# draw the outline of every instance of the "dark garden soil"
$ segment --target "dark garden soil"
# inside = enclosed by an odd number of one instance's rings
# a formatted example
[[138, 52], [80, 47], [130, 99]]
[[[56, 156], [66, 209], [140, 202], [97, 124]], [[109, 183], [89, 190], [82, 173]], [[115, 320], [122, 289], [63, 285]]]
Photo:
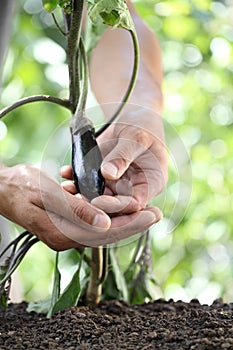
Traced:
[[12, 304], [5, 313], [1, 311], [0, 318], [0, 349], [28, 349], [32, 350], [39, 349], [59, 350], [118, 349], [136, 350], [157, 349], [210, 349], [233, 349], [233, 304], [224, 304], [219, 300], [215, 301], [212, 306], [200, 305], [198, 301], [194, 300], [189, 303], [160, 300], [146, 304], [130, 306], [123, 302], [116, 301], [104, 302], [95, 310], [84, 307], [74, 307], [63, 312], [56, 314], [53, 318], [49, 319], [42, 315], [26, 312], [27, 303]]

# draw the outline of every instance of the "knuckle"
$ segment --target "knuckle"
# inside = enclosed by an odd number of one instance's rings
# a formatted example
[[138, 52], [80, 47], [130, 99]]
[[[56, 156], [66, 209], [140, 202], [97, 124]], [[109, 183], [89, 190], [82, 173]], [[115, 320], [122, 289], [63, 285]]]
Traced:
[[132, 204], [132, 212], [136, 212], [140, 211], [145, 207], [146, 203], [144, 204], [145, 203], [141, 203], [137, 200], [135, 201], [133, 201]]
[[26, 229], [31, 232], [35, 234], [36, 232], [40, 231], [41, 227], [40, 228], [40, 223], [37, 216], [33, 213], [33, 210], [28, 210], [30, 209], [26, 210], [25, 210], [19, 214], [21, 218], [21, 221], [26, 223]]
[[134, 134], [134, 138], [137, 144], [138, 142], [141, 145], [147, 145], [150, 138], [150, 137], [149, 133], [145, 130], [141, 128], [135, 128]]
[[126, 168], [129, 164], [130, 162], [131, 164], [131, 159], [128, 158], [130, 157], [126, 154], [127, 153], [123, 151], [121, 152], [120, 153], [118, 157], [117, 163], [119, 164], [121, 168]]
[[132, 138], [133, 139], [135, 143], [145, 146], [147, 146], [152, 137], [152, 136], [147, 130], [143, 128], [138, 126], [128, 125], [127, 127], [123, 129], [121, 133], [121, 137], [127, 139], [132, 142]]

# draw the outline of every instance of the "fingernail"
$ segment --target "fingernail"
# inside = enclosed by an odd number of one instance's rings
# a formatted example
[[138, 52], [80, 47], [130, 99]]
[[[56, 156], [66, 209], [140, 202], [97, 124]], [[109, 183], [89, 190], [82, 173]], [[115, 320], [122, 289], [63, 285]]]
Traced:
[[107, 220], [107, 217], [103, 215], [99, 214], [97, 214], [94, 218], [93, 223], [92, 221], [92, 226], [97, 226], [95, 227], [100, 228], [107, 229], [109, 226], [109, 220]]
[[116, 166], [111, 163], [106, 163], [102, 166], [102, 170], [103, 172], [108, 174], [112, 176], [112, 177], [116, 177], [118, 172], [118, 170]]

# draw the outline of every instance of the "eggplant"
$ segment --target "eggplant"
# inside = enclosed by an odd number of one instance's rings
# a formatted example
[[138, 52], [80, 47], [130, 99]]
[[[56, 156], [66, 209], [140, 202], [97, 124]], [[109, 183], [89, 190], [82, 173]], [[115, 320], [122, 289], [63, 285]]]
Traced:
[[72, 161], [73, 177], [74, 181], [77, 191], [83, 195], [89, 200], [91, 200], [96, 197], [103, 194], [105, 186], [105, 181], [101, 173], [100, 169], [102, 161], [102, 156], [98, 144], [97, 145], [94, 129], [91, 124], [87, 124], [82, 127], [71, 132], [72, 136]]

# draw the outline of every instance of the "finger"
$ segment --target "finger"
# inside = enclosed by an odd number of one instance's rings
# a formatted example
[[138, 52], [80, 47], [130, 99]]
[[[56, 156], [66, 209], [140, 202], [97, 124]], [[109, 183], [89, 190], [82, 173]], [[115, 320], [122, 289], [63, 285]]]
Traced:
[[91, 246], [96, 247], [99, 241], [103, 241], [105, 236], [106, 238], [106, 233], [102, 231], [98, 230], [91, 231], [81, 227], [68, 220], [62, 216], [56, 214], [45, 210], [36, 206], [30, 206], [30, 214], [31, 216], [24, 220], [23, 219], [24, 224], [22, 225], [25, 229], [34, 234], [42, 241], [51, 248], [57, 251], [61, 251], [72, 248], [80, 246]]
[[161, 212], [158, 208], [154, 207], [150, 207], [138, 212], [127, 215], [118, 216], [111, 219], [112, 223], [111, 227], [107, 233], [103, 234], [98, 234], [99, 239], [96, 237], [95, 241], [92, 241], [91, 244], [96, 244], [96, 246], [108, 244], [112, 244], [144, 231], [148, 229], [152, 225], [161, 220], [162, 216]]
[[129, 215], [123, 215], [118, 217], [112, 218], [112, 222], [111, 229], [115, 234], [118, 230], [123, 232], [118, 233], [124, 238], [133, 233], [138, 233], [143, 231], [149, 227], [153, 224], [161, 220], [163, 216], [162, 213], [159, 208], [155, 207], [147, 207], [145, 209], [135, 213], [133, 213]]
[[131, 175], [129, 171], [128, 177], [124, 176], [121, 179], [107, 183], [112, 193], [105, 192], [104, 195], [93, 199], [91, 203], [104, 211], [108, 213], [113, 213], [115, 209], [116, 212], [129, 213], [143, 209], [149, 203], [152, 198], [154, 193], [153, 188], [156, 187], [156, 182], [150, 179], [150, 172], [146, 173], [140, 172]]
[[119, 179], [122, 175], [128, 168], [134, 159], [136, 150], [135, 144], [127, 141], [119, 140], [118, 144], [113, 148], [113, 149], [104, 159], [101, 166], [101, 172], [105, 179], [110, 180], [114, 180]]
[[48, 217], [50, 222], [50, 230], [48, 230], [49, 226], [44, 227], [44, 230], [40, 228], [39, 234], [36, 235], [44, 242], [53, 249], [59, 251], [80, 246], [88, 246], [90, 242], [95, 239], [95, 235], [96, 233], [98, 238], [99, 231], [93, 232], [89, 231], [83, 228], [78, 226], [58, 215], [53, 213], [49, 213]]
[[119, 214], [128, 213], [126, 214], [132, 213], [138, 211], [142, 209], [139, 203], [136, 199], [131, 196], [127, 196], [119, 195], [115, 196], [103, 195], [92, 200], [91, 203], [100, 209], [109, 214]]
[[76, 195], [77, 191], [76, 187], [72, 181], [68, 180], [67, 181], [63, 181], [61, 184], [62, 188], [68, 192], [74, 195], [75, 193]]
[[110, 228], [111, 222], [109, 216], [101, 210], [97, 208], [92, 205], [78, 194], [75, 196], [66, 193], [67, 201], [67, 205], [61, 205], [57, 208], [56, 213], [64, 217], [68, 220], [88, 230], [93, 231], [106, 231]]
[[[43, 209], [37, 208], [41, 211], [40, 216], [42, 220], [43, 225], [39, 227], [33, 228], [31, 226], [25, 227], [29, 232], [33, 233], [44, 243], [52, 249], [56, 251], [62, 251], [73, 248], [83, 247], [87, 246], [90, 241], [94, 239], [93, 233], [85, 230], [70, 222], [65, 219], [60, 217], [53, 213], [51, 213], [48, 217], [46, 212], [43, 213]], [[92, 235], [92, 238], [86, 238], [90, 236], [88, 235]], [[51, 223], [51, 217], [54, 217]]]
[[91, 231], [105, 231], [109, 228], [111, 223], [110, 219], [106, 213], [92, 205], [79, 194], [75, 195], [75, 196], [65, 191], [59, 184], [54, 181], [47, 181], [47, 177], [45, 182], [41, 178], [40, 188], [40, 192], [31, 197], [31, 202], [41, 208], [54, 213], [82, 227]]
[[127, 238], [133, 235], [146, 230], [153, 224], [157, 222], [162, 218], [162, 214], [158, 208], [151, 207], [139, 212], [129, 215], [118, 217], [112, 219], [112, 226], [107, 233], [101, 232], [90, 232], [60, 217], [56, 214], [46, 212], [39, 208], [36, 208], [37, 214], [32, 217], [38, 217], [38, 213], [42, 220], [34, 220], [34, 222], [30, 222], [30, 226], [25, 228], [37, 235], [40, 240], [41, 240], [54, 250], [58, 250], [60, 251], [82, 245], [82, 246], [97, 247], [101, 245], [111, 244]]
[[128, 168], [129, 166], [137, 157], [148, 149], [152, 143], [150, 136], [142, 129], [131, 127], [126, 129], [126, 131], [122, 132], [115, 147], [112, 150], [104, 159], [101, 167], [101, 171], [104, 177], [108, 180], [112, 180], [119, 179]]
[[[61, 251], [79, 246], [81, 241], [83, 245], [96, 247], [104, 243], [108, 243], [109, 240], [106, 241], [106, 236], [98, 236], [93, 235], [71, 223], [65, 219], [60, 217], [53, 213], [50, 213], [50, 215], [42, 209], [35, 206], [31, 211], [32, 215], [30, 220], [25, 221], [25, 225], [23, 227], [30, 232], [36, 235], [38, 238], [52, 249], [57, 251]], [[40, 220], [37, 220], [39, 216]]]
[[71, 166], [67, 165], [63, 166], [62, 166], [60, 170], [60, 176], [63, 178], [71, 180], [73, 179], [73, 175]]
[[144, 231], [148, 229], [152, 225], [162, 219], [162, 214], [158, 208], [147, 208], [146, 210], [135, 213], [128, 215], [124, 215], [117, 217], [112, 218], [112, 224], [110, 229], [106, 232], [97, 232], [93, 233], [87, 232], [83, 232], [82, 229], [75, 232], [75, 236], [68, 236], [71, 238], [78, 241], [80, 244], [91, 247], [98, 247], [104, 245], [113, 244], [136, 234]]

